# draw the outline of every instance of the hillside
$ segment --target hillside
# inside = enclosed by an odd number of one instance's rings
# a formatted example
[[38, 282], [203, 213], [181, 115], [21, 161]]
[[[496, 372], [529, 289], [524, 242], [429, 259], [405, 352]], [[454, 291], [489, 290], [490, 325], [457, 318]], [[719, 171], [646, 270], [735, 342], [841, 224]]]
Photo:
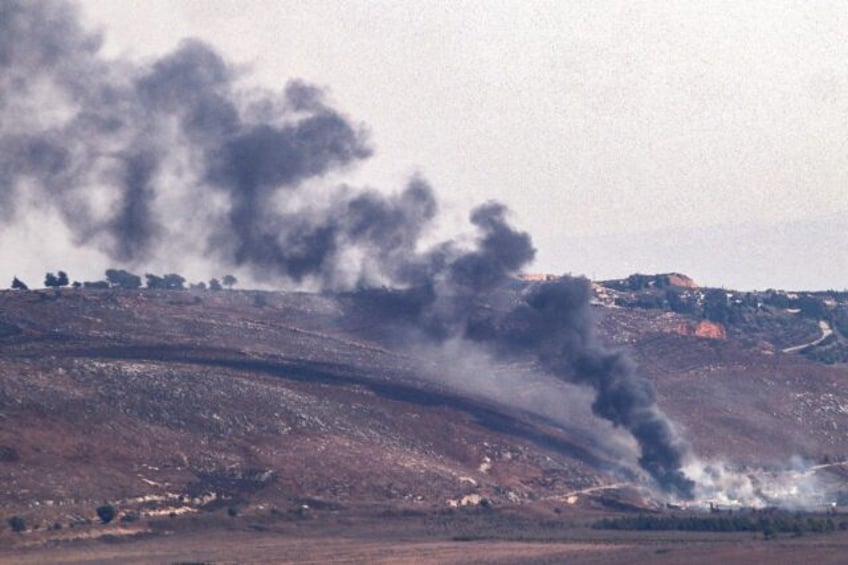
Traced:
[[789, 292], [775, 289], [743, 292], [718, 288], [700, 288], [691, 278], [675, 273], [655, 275], [635, 274], [625, 279], [599, 282], [595, 287], [598, 299], [607, 305], [678, 313], [689, 317], [689, 328], [700, 322], [717, 326], [723, 338], [725, 333], [751, 347], [774, 350], [795, 350], [812, 359], [830, 364], [848, 362], [848, 343], [844, 337], [848, 332], [848, 292], [830, 291], [811, 292], [807, 291]]
[[[2, 294], [4, 328], [2, 371], [2, 510], [6, 515], [27, 511], [50, 520], [87, 516], [101, 501], [119, 501], [126, 510], [160, 506], [179, 511], [195, 508], [177, 501], [216, 496], [230, 500], [287, 504], [307, 497], [330, 505], [403, 503], [442, 508], [448, 499], [479, 492], [502, 502], [598, 485], [609, 462], [585, 443], [589, 440], [553, 427], [544, 419], [501, 404], [424, 381], [420, 360], [359, 337], [363, 325], [372, 324], [350, 300], [303, 294], [75, 291]], [[144, 497], [163, 497], [163, 504], [147, 504]]]
[[[22, 517], [30, 529], [57, 528], [40, 535], [61, 539], [96, 530], [96, 507], [107, 503], [118, 510], [116, 521], [133, 533], [158, 516], [216, 516], [228, 509], [241, 515], [272, 512], [293, 517], [306, 512], [349, 516], [402, 511], [436, 515], [458, 505], [554, 509], [585, 517], [626, 508], [659, 508], [663, 497], [649, 491], [628, 434], [591, 414], [592, 395], [587, 389], [550, 378], [531, 360], [502, 361], [459, 344], [436, 347], [407, 340], [384, 308], [390, 293], [314, 294], [241, 291], [65, 290], [0, 293], [0, 515]], [[728, 461], [733, 467], [787, 467], [794, 455], [816, 464], [848, 459], [848, 394], [845, 367], [817, 362], [731, 329], [724, 339], [710, 339], [680, 331], [698, 318], [679, 312], [599, 304], [593, 308], [601, 340], [629, 352], [656, 389], [658, 402], [703, 459]], [[829, 470], [830, 497], [841, 497], [840, 466]], [[511, 298], [508, 292], [477, 306], [486, 311]], [[17, 544], [22, 538], [6, 528], [0, 536]]]

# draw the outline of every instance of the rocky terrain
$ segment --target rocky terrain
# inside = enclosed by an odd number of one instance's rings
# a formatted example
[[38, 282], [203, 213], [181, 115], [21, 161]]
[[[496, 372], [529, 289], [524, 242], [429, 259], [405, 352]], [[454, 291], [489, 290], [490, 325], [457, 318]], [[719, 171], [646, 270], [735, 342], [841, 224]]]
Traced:
[[[231, 525], [244, 517], [281, 520], [328, 519], [368, 523], [381, 515], [438, 516], [464, 508], [583, 520], [624, 511], [659, 511], [666, 504], [638, 469], [632, 440], [621, 430], [591, 415], [592, 392], [548, 377], [532, 361], [499, 362], [481, 352], [447, 344], [437, 348], [403, 337], [373, 295], [281, 293], [251, 291], [64, 289], [0, 292], [0, 508], [3, 544], [21, 548], [53, 541], [180, 530], [203, 519]], [[820, 320], [765, 304], [739, 322], [721, 321], [694, 310], [638, 306], [657, 289], [621, 290], [609, 284], [596, 287], [595, 317], [602, 341], [628, 352], [656, 388], [658, 402], [702, 459], [725, 462], [735, 469], [826, 465], [831, 498], [840, 500], [844, 478], [840, 462], [848, 458], [848, 392], [843, 364], [825, 363], [804, 351], [782, 351], [818, 338]], [[114, 509], [109, 525], [100, 524], [98, 508]], [[671, 287], [681, 294], [705, 292], [693, 286]]]

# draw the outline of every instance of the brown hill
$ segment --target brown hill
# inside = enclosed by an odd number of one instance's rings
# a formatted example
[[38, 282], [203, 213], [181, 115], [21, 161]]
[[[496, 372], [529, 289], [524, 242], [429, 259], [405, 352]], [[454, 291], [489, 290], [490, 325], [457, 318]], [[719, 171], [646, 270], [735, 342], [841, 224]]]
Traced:
[[193, 511], [215, 499], [290, 507], [303, 499], [335, 507], [362, 504], [407, 504], [427, 509], [446, 507], [448, 500], [475, 493], [503, 503], [603, 484], [613, 463], [584, 436], [558, 428], [539, 415], [422, 379], [422, 360], [361, 337], [373, 320], [344, 299], [302, 294], [227, 292], [166, 292], [64, 291], [1, 294], [0, 307], [7, 335], [2, 344], [0, 404], [2, 408], [0, 513], [26, 515], [30, 522], [65, 523], [93, 515], [93, 508], [105, 501], [115, 502], [125, 513]]
[[709, 456], [719, 456], [750, 465], [779, 464], [796, 455], [811, 459], [844, 459], [848, 452], [848, 437], [841, 430], [848, 429], [848, 369], [843, 366], [829, 366], [811, 361], [798, 354], [774, 353], [773, 349], [750, 345], [747, 340], [730, 337], [724, 341], [691, 335], [680, 335], [679, 328], [691, 323], [691, 318], [678, 314], [653, 310], [605, 308], [596, 310], [601, 315], [599, 327], [606, 340], [629, 350], [643, 373], [651, 377], [657, 390], [660, 405], [678, 423], [684, 427], [697, 452]]
[[[128, 526], [153, 516], [185, 513], [197, 516], [223, 508], [291, 512], [350, 512], [373, 508], [435, 513], [463, 504], [515, 507], [546, 500], [579, 502], [573, 509], [594, 512], [576, 492], [623, 482], [639, 486], [633, 449], [625, 434], [591, 415], [589, 393], [539, 374], [533, 363], [499, 364], [472, 351], [441, 358], [438, 351], [403, 346], [383, 314], [355, 296], [249, 292], [63, 290], [0, 293], [0, 515], [22, 517], [30, 528], [60, 524], [63, 534], [96, 518], [95, 508], [108, 502]], [[699, 454], [747, 465], [780, 465], [796, 454], [815, 461], [844, 459], [848, 452], [848, 394], [844, 368], [819, 364], [797, 355], [767, 352], [736, 339], [712, 340], [680, 335], [678, 327], [691, 321], [683, 315], [653, 310], [595, 307], [603, 340], [630, 351], [655, 385], [660, 406], [676, 421]], [[600, 490], [591, 505], [642, 504], [642, 499]]]

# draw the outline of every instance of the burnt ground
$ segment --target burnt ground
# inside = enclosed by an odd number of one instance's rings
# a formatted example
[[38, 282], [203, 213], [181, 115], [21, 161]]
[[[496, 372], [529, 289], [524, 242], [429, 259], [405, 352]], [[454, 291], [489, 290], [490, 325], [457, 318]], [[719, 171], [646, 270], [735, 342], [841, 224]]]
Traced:
[[[532, 364], [494, 365], [471, 360], [456, 375], [419, 347], [406, 347], [377, 307], [349, 296], [239, 291], [68, 291], [0, 292], [0, 518], [0, 545], [16, 548], [0, 557], [28, 562], [51, 561], [49, 543], [79, 549], [80, 562], [104, 562], [151, 550], [165, 561], [211, 560], [238, 551], [257, 551], [238, 561], [293, 560], [349, 553], [356, 562], [423, 562], [431, 550], [434, 562], [480, 561], [571, 559], [588, 539], [587, 562], [614, 562], [621, 549], [645, 540], [641, 533], [598, 534], [585, 526], [599, 515], [657, 510], [636, 491], [589, 489], [638, 481], [626, 447], [603, 439], [618, 433], [590, 415], [583, 394], [538, 376]], [[678, 423], [699, 453], [744, 465], [783, 464], [794, 454], [815, 461], [848, 459], [846, 368], [821, 365], [800, 356], [763, 351], [740, 340], [711, 340], [676, 334], [681, 316], [664, 312], [598, 307], [600, 334], [607, 342], [630, 351], [656, 387], [661, 407]], [[638, 551], [659, 560], [694, 541], [669, 534], [669, 552], [651, 542]], [[492, 530], [487, 521], [517, 511], [523, 525]], [[99, 525], [95, 509], [107, 503], [118, 510], [114, 524]], [[463, 542], [462, 525], [479, 520], [486, 535], [471, 532]], [[28, 531], [13, 534], [5, 520], [21, 516]], [[738, 549], [753, 540], [721, 539]], [[442, 529], [431, 524], [450, 511]], [[834, 533], [828, 543], [842, 544], [844, 536]], [[178, 532], [163, 544], [162, 532]]]

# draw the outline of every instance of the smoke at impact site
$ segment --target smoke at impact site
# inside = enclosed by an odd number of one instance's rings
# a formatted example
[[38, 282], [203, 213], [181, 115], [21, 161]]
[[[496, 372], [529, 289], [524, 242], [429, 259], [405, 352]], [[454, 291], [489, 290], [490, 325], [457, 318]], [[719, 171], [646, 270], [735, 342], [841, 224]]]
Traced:
[[641, 449], [639, 464], [667, 493], [688, 499], [695, 485], [681, 470], [691, 450], [656, 404], [653, 388], [624, 354], [605, 349], [595, 338], [589, 304], [591, 290], [587, 279], [567, 277], [529, 286], [512, 306], [482, 318], [473, 312], [475, 297], [500, 289], [533, 260], [536, 251], [528, 234], [511, 226], [507, 207], [498, 202], [485, 202], [470, 212], [473, 240], [452, 240], [425, 246], [423, 239], [439, 214], [435, 191], [421, 175], [393, 194], [345, 185], [327, 186], [320, 181], [331, 173], [342, 173], [374, 153], [366, 128], [329, 106], [321, 89], [294, 79], [280, 91], [241, 88], [236, 70], [210, 45], [189, 39], [161, 58], [143, 64], [100, 56], [101, 37], [82, 28], [76, 6], [63, 1], [0, 1], [0, 215], [6, 234], [36, 210], [57, 214], [78, 247], [98, 250], [117, 265], [136, 269], [168, 255], [200, 256], [224, 268], [249, 272], [255, 279], [332, 290], [368, 289], [386, 285], [406, 291], [415, 301], [413, 321], [437, 342], [458, 338], [489, 346], [500, 356], [533, 359], [547, 372], [570, 383], [588, 386], [594, 391], [593, 413], [630, 432]]

